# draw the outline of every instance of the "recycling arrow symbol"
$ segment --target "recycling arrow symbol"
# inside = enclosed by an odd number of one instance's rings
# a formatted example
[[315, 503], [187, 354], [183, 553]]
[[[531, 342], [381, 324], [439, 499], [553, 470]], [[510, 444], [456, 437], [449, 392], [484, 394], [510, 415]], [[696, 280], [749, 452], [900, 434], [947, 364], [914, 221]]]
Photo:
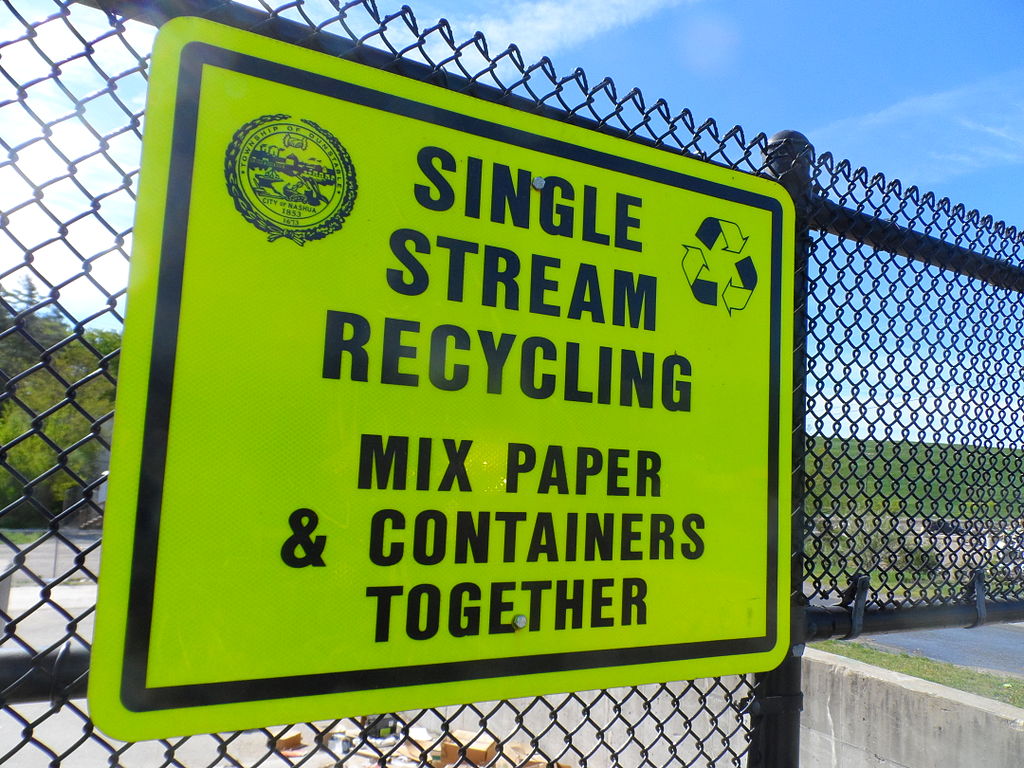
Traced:
[[[696, 237], [702, 246], [683, 244], [685, 251], [682, 261], [683, 272], [695, 299], [701, 303], [717, 307], [720, 299], [730, 315], [746, 307], [757, 284], [758, 277], [755, 265], [750, 256], [739, 258], [748, 240], [736, 223], [713, 217], [706, 217], [697, 230]], [[720, 281], [709, 279], [718, 271], [717, 266], [727, 256], [735, 272], [720, 290]], [[708, 261], [708, 254], [712, 254], [717, 268], [712, 268]]]

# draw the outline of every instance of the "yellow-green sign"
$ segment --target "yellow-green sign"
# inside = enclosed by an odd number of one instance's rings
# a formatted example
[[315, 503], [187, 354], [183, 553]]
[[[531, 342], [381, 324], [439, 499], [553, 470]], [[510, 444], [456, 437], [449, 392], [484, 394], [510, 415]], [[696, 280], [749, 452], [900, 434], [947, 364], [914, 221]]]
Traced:
[[206, 22], [184, 18], [165, 25], [154, 54], [107, 513], [89, 706], [100, 728], [123, 739], [138, 739], [445, 704], [772, 669], [788, 644], [793, 214], [788, 195], [776, 183]]

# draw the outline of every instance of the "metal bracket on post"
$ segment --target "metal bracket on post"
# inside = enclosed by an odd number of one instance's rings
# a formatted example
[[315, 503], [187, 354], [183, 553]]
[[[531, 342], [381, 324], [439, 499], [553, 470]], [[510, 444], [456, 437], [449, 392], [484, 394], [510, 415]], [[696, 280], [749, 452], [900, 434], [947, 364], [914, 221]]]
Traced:
[[987, 620], [986, 597], [985, 568], [981, 567], [973, 571], [972, 580], [972, 590], [976, 612], [976, 620], [967, 628], [974, 628], [983, 625]]
[[765, 165], [770, 174], [787, 189], [799, 209], [805, 209], [811, 190], [810, 173], [813, 148], [808, 138], [798, 131], [786, 130], [772, 135], [767, 141], [765, 156]]
[[51, 671], [52, 679], [49, 697], [51, 707], [58, 707], [66, 697], [67, 682], [61, 677], [62, 669], [71, 649], [71, 641], [69, 640], [62, 645], [54, 659]]
[[759, 697], [752, 700], [749, 707], [750, 714], [754, 716], [771, 716], [794, 712], [803, 712], [803, 692], [795, 694], [782, 696], [771, 696]]
[[864, 617], [867, 595], [870, 584], [870, 576], [866, 574], [855, 574], [848, 589], [845, 594], [843, 604], [849, 607], [851, 622], [850, 632], [841, 639], [848, 640], [854, 639], [862, 633], [864, 624]]

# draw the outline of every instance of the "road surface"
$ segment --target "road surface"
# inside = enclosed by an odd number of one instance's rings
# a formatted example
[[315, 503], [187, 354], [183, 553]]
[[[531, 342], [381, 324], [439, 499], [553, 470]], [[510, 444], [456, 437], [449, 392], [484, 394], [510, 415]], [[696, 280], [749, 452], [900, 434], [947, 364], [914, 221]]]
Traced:
[[861, 639], [882, 650], [917, 655], [961, 666], [970, 667], [1024, 678], [1024, 623], [1012, 624], [993, 624], [971, 629], [934, 629], [866, 636]]

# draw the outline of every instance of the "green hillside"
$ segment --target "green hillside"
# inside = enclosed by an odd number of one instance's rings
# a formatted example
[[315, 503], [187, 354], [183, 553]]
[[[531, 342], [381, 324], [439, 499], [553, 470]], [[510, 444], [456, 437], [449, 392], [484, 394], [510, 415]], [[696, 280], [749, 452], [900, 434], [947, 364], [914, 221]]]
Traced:
[[1024, 450], [960, 445], [811, 437], [805, 463], [808, 485], [806, 508], [809, 514], [856, 512], [939, 519], [1003, 519], [1020, 517], [1024, 491]]

